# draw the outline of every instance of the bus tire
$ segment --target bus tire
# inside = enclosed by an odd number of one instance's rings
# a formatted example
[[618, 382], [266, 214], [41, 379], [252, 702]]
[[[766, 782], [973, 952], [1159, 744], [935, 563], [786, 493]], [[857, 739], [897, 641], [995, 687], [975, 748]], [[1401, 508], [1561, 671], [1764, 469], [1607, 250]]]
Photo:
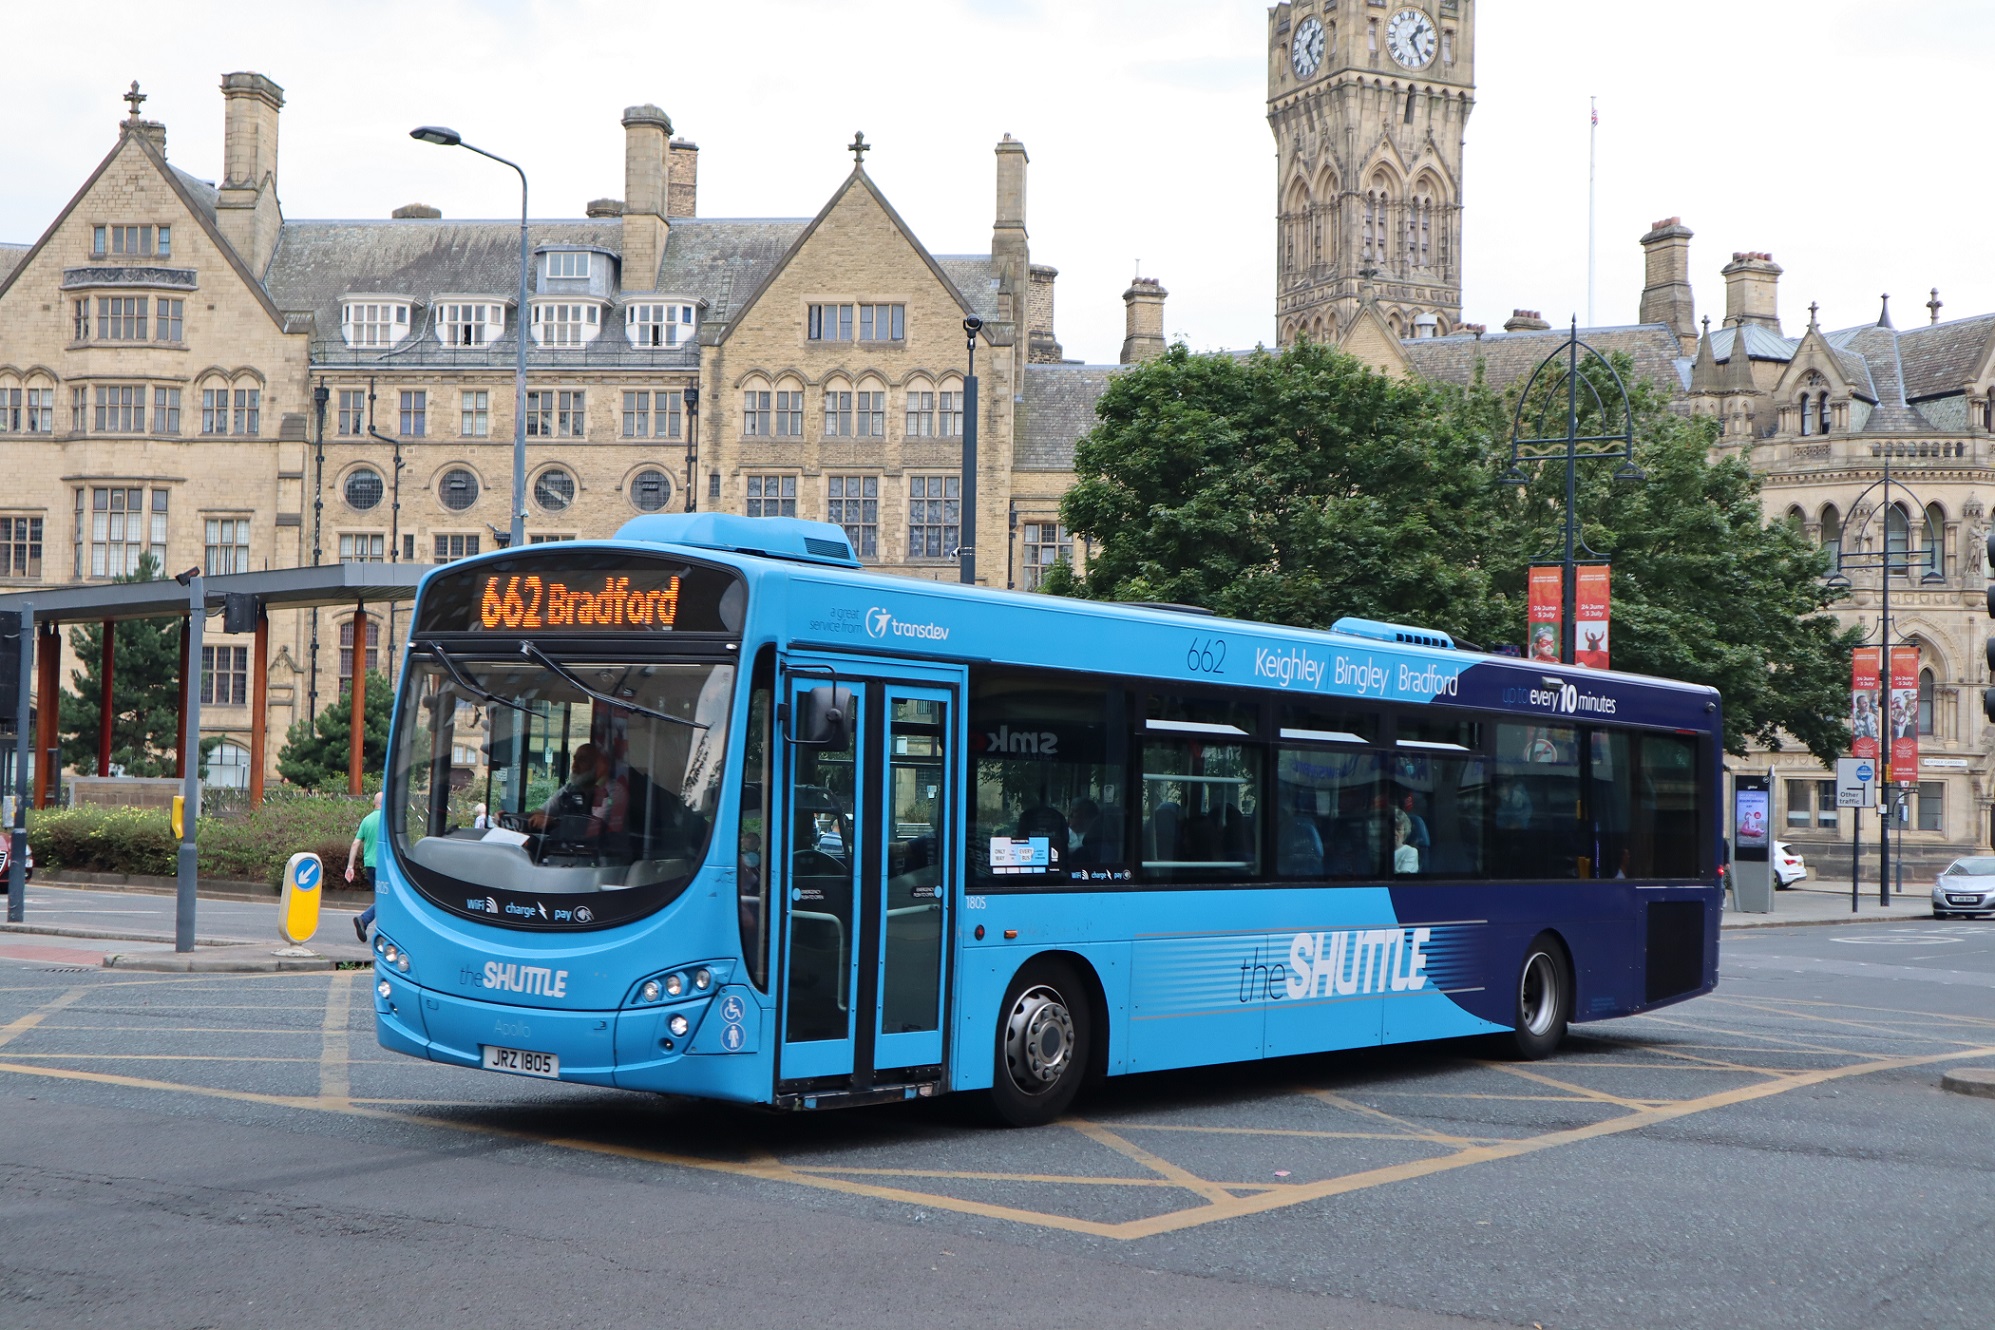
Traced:
[[1572, 972], [1563, 947], [1553, 934], [1545, 931], [1534, 938], [1526, 950], [1516, 980], [1512, 1032], [1502, 1038], [1505, 1054], [1513, 1059], [1532, 1061], [1544, 1059], [1555, 1051], [1565, 1035], [1571, 1016], [1573, 1000]]
[[1088, 1070], [1092, 1045], [1091, 1010], [1087, 987], [1069, 964], [1055, 959], [1037, 959], [1022, 967], [1008, 987], [995, 1030], [995, 1066], [990, 1102], [995, 1117], [1006, 1126], [1025, 1127], [1045, 1125], [1057, 1119], [1071, 1104]]

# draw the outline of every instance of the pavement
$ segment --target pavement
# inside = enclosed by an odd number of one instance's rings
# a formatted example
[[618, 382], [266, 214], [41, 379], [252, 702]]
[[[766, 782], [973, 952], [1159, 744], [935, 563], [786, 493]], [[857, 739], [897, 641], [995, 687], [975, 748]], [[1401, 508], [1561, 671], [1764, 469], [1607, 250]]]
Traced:
[[9, 1328], [345, 1327], [377, 1320], [498, 1330], [674, 1321], [910, 1330], [960, 1323], [1053, 1330], [1122, 1326], [1403, 1330], [1533, 1325], [1567, 1330], [1983, 1330], [1995, 1298], [1995, 1264], [1977, 1257], [1995, 1165], [1995, 1100], [1942, 1091], [1947, 1073], [1995, 1067], [1995, 923], [1884, 918], [1836, 928], [1758, 928], [1725, 935], [1717, 992], [1640, 1016], [1579, 1026], [1554, 1058], [1530, 1064], [1492, 1060], [1479, 1044], [1448, 1042], [1119, 1078], [1083, 1096], [1067, 1119], [1037, 1131], [994, 1130], [962, 1099], [795, 1115], [447, 1067], [389, 1054], [376, 1046], [367, 973], [135, 974], [0, 960], [0, 1324]]
[[1905, 893], [1893, 892], [1890, 905], [1880, 906], [1876, 883], [1872, 880], [1861, 887], [1856, 910], [1852, 910], [1850, 885], [1847, 879], [1838, 882], [1810, 878], [1792, 888], [1775, 891], [1772, 914], [1746, 913], [1730, 908], [1730, 895], [1722, 919], [1722, 928], [1731, 929], [1810, 924], [1841, 924], [1882, 919], [1931, 918], [1930, 883], [1916, 884], [1908, 882]]
[[196, 947], [192, 953], [175, 952], [176, 901], [174, 896], [133, 890], [59, 887], [33, 883], [28, 885], [23, 924], [0, 923], [0, 960], [45, 961], [52, 965], [172, 972], [237, 972], [334, 969], [340, 964], [371, 963], [371, 950], [356, 939], [351, 926], [356, 911], [335, 908], [322, 910], [320, 928], [308, 945], [315, 958], [277, 956], [288, 944], [279, 936], [277, 901], [200, 898], [196, 904]]

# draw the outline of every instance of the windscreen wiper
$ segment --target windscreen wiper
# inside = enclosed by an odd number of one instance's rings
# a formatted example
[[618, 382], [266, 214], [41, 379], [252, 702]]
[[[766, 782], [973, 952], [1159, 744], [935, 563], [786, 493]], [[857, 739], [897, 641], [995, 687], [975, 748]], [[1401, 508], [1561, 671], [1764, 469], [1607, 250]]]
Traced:
[[465, 692], [494, 704], [501, 705], [531, 716], [538, 714], [530, 707], [499, 696], [475, 683], [465, 676], [443, 647], [433, 643], [423, 643], [411, 649], [425, 652], [435, 657], [449, 674], [455, 685]]
[[522, 655], [534, 660], [589, 697], [604, 704], [645, 716], [702, 730], [711, 728], [708, 724], [676, 716], [596, 690], [571, 671], [554, 660], [531, 641], [521, 641], [520, 651]]

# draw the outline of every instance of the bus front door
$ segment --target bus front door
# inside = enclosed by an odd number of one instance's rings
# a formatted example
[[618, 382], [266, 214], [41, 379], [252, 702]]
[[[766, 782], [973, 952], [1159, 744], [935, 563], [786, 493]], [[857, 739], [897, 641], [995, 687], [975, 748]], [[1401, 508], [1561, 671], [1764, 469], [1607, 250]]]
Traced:
[[[781, 978], [783, 1032], [778, 1079], [785, 1092], [856, 1092], [939, 1079], [943, 1053], [944, 967], [953, 871], [950, 841], [953, 789], [947, 774], [954, 698], [948, 690], [893, 682], [840, 680], [852, 693], [847, 741], [837, 749], [790, 744], [787, 790], [785, 932]], [[794, 715], [805, 691], [823, 684], [822, 677], [796, 677], [790, 692]]]

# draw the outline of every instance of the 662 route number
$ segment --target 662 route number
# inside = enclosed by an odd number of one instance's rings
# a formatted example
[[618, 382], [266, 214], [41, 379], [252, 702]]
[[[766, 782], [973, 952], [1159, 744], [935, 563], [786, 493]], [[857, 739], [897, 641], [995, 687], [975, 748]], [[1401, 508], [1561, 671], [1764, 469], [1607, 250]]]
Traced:
[[1215, 675], [1223, 672], [1223, 665], [1226, 653], [1226, 641], [1222, 638], [1199, 638], [1195, 637], [1188, 648], [1186, 661], [1188, 670], [1194, 673]]

